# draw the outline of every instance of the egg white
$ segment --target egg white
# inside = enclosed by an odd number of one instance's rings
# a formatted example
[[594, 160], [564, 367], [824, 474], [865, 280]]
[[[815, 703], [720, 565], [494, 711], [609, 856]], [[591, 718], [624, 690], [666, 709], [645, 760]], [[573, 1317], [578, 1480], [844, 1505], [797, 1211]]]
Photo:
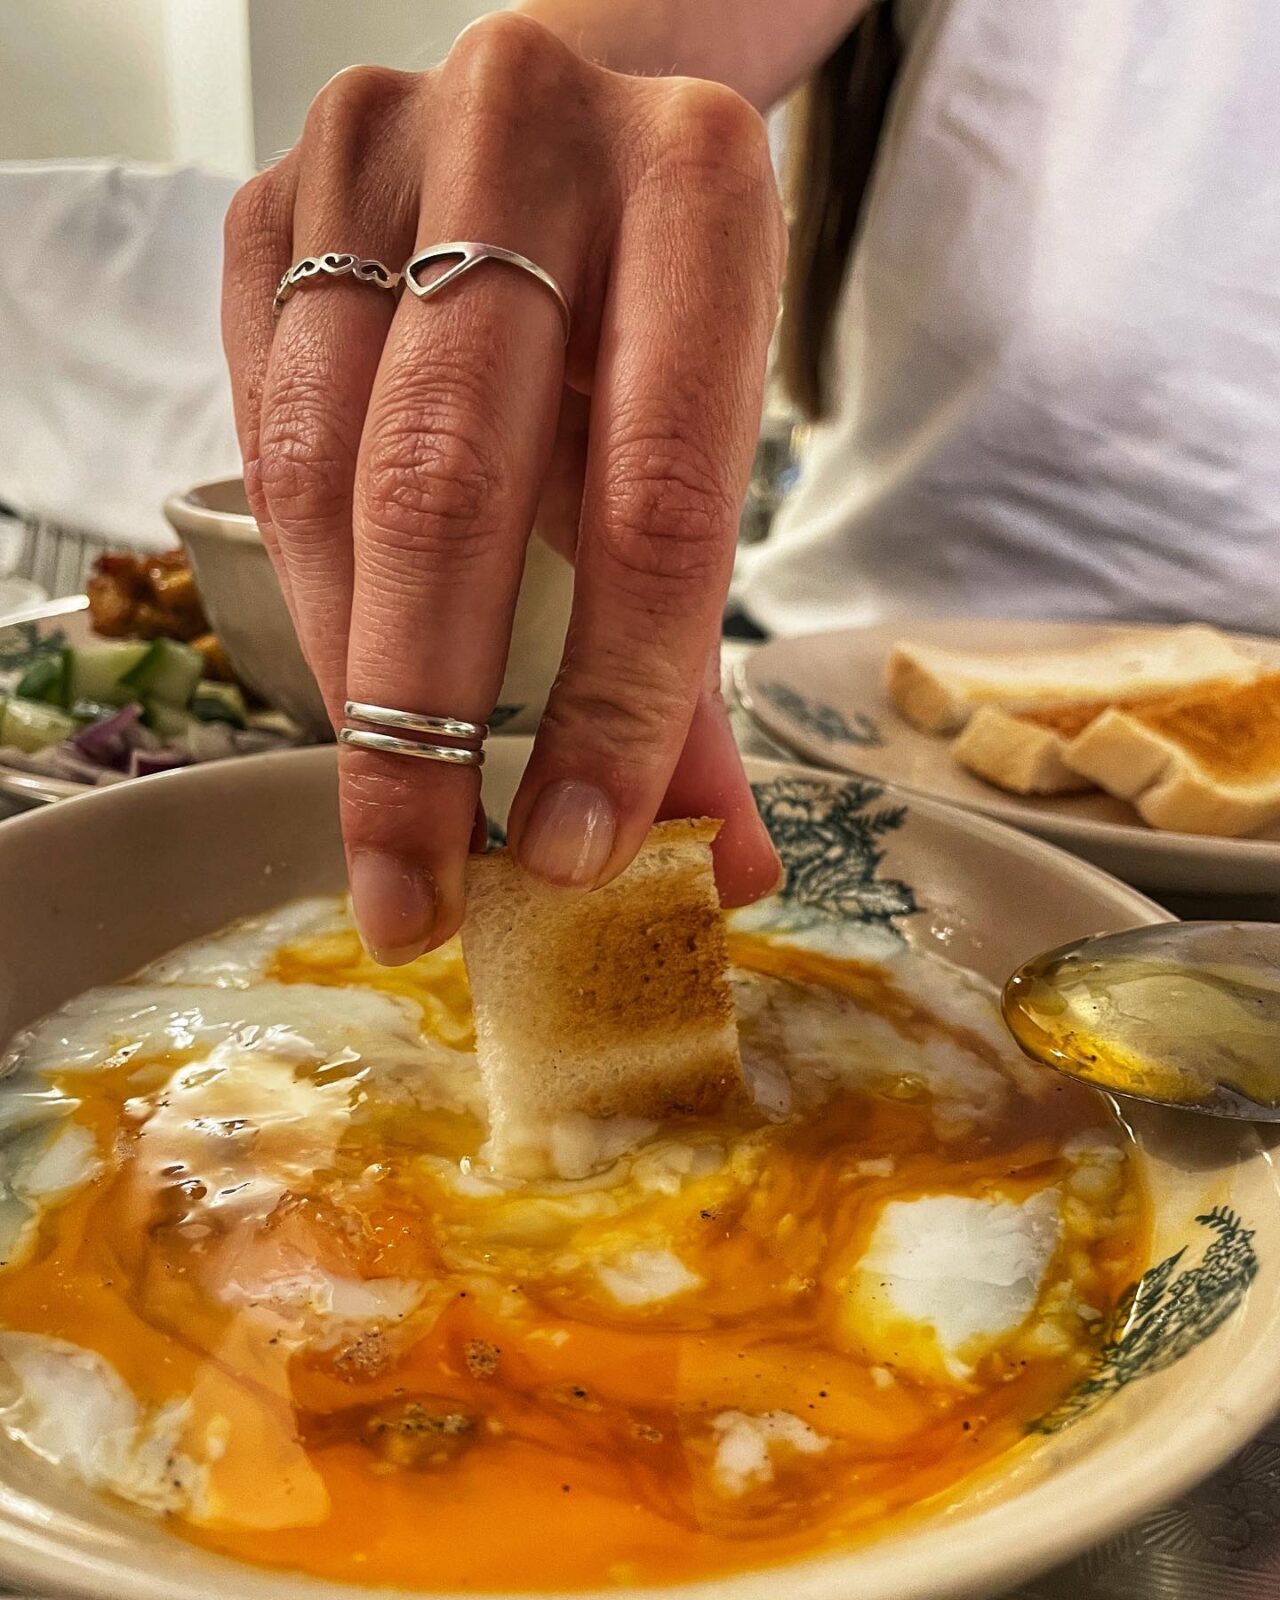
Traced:
[[[14, 1261], [29, 1244], [38, 1214], [94, 1179], [104, 1160], [87, 1131], [68, 1122], [77, 1100], [49, 1083], [177, 1049], [187, 1058], [134, 1109], [141, 1122], [136, 1159], [155, 1173], [179, 1169], [198, 1181], [202, 1205], [244, 1225], [247, 1239], [296, 1183], [327, 1167], [354, 1120], [373, 1106], [438, 1107], [484, 1115], [475, 1059], [423, 1035], [413, 1003], [369, 989], [274, 983], [263, 975], [281, 945], [350, 927], [344, 901], [304, 901], [173, 952], [129, 983], [102, 987], [76, 999], [17, 1038], [0, 1063], [0, 1258]], [[964, 1389], [982, 1355], [1015, 1337], [1070, 1341], [1092, 1310], [1075, 1279], [1082, 1244], [1097, 1237], [1121, 1182], [1124, 1152], [1117, 1137], [1095, 1130], [1068, 1145], [1069, 1176], [1061, 1185], [1018, 1198], [945, 1192], [885, 1201], [865, 1250], [831, 1269], [847, 1340], [891, 1386], [902, 1377]], [[513, 1186], [473, 1162], [422, 1156], [422, 1175], [478, 1205], [477, 1218], [443, 1243], [452, 1267], [484, 1276], [494, 1249], [531, 1251], [548, 1275], [588, 1281], [617, 1315], [642, 1318], [697, 1291], [702, 1281], [672, 1241], [635, 1219], [648, 1202], [752, 1185], [766, 1156], [761, 1141], [578, 1118], [555, 1130], [560, 1179]], [[838, 1083], [873, 1089], [910, 1079], [927, 1102], [937, 1138], [953, 1144], [1001, 1117], [1015, 1086], [1039, 1094], [1039, 1081], [1009, 1047], [988, 985], [941, 960], [881, 939], [874, 948], [895, 981], [938, 1017], [970, 1030], [1001, 1053], [999, 1070], [949, 1038], [906, 1039], [884, 1020], [829, 992], [798, 999], [793, 987], [745, 973], [734, 979], [747, 1071], [763, 1112], [774, 1119], [816, 1104]], [[153, 1510], [190, 1509], [200, 1499], [202, 1462], [183, 1448], [178, 1410], [146, 1414], [102, 1357], [34, 1334], [0, 1334], [0, 1357], [16, 1380], [18, 1397], [0, 1416], [5, 1431], [88, 1482]], [[267, 1317], [291, 1348], [327, 1349], [354, 1331], [405, 1325], [429, 1300], [432, 1286], [407, 1279], [359, 1280], [324, 1270], [299, 1251], [246, 1251], [213, 1291], [224, 1301]], [[725, 1411], [711, 1421], [716, 1492], [741, 1496], [792, 1457], [820, 1454], [830, 1443], [796, 1416]], [[869, 956], [869, 948], [814, 924], [795, 936], [832, 953]], [[852, 1176], [892, 1187], [893, 1159], [870, 1157]], [[583, 1222], [595, 1226], [590, 1244], [573, 1243]]]

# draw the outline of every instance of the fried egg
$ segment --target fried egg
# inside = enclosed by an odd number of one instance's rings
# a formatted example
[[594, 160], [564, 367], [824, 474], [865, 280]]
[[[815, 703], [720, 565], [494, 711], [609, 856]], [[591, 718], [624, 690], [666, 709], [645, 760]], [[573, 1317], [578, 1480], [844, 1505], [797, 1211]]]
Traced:
[[[397, 970], [378, 969], [362, 952], [342, 900], [303, 900], [172, 953], [130, 981], [84, 994], [15, 1039], [3, 1058], [0, 1118], [0, 1371], [8, 1381], [0, 1427], [58, 1469], [219, 1551], [340, 1581], [475, 1589], [660, 1582], [711, 1576], [856, 1539], [1010, 1449], [1089, 1367], [1105, 1322], [1139, 1268], [1147, 1225], [1133, 1152], [1103, 1099], [1022, 1063], [1006, 1040], [989, 987], [935, 956], [814, 926], [782, 938], [752, 909], [730, 931], [740, 1038], [755, 1105], [718, 1122], [650, 1123], [572, 1119], [554, 1131], [555, 1179], [516, 1183], [489, 1170], [466, 981], [456, 944]], [[538, 1572], [529, 1572], [526, 1526], [540, 1528]]]

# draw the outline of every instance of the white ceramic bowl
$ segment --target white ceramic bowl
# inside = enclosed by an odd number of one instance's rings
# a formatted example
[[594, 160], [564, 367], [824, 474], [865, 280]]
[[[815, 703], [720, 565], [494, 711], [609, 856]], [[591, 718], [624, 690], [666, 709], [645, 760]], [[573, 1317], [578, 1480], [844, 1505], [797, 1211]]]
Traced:
[[[1262, 1425], [1280, 1395], [1280, 1193], [1269, 1155], [1251, 1128], [1137, 1109], [1132, 1113], [1156, 1214], [1150, 1261], [1129, 1327], [1117, 1332], [1095, 1374], [1048, 1426], [974, 1483], [961, 1501], [867, 1546], [752, 1574], [660, 1590], [608, 1589], [617, 1600], [912, 1600], [995, 1594], [1095, 1542], [1205, 1475]], [[219, 764], [96, 793], [0, 826], [0, 1038], [90, 986], [123, 976], [176, 944], [296, 896], [337, 889], [341, 881], [333, 751], [315, 749]], [[1027, 836], [929, 802], [886, 797], [877, 785], [756, 762], [762, 808], [791, 867], [790, 892], [823, 913], [837, 890], [845, 917], [875, 921], [998, 982], [1026, 955], [1087, 933], [1158, 919], [1156, 907], [1099, 871]], [[39, 1592], [138, 1600], [387, 1600], [392, 1593], [324, 1584], [214, 1558], [72, 1485], [16, 1445], [0, 1442], [0, 1575]], [[527, 740], [493, 740], [484, 779], [491, 815], [502, 816], [528, 752]], [[824, 845], [821, 880], [803, 865], [816, 840]]]
[[[221, 479], [198, 485], [167, 500], [164, 511], [187, 551], [207, 614], [239, 677], [268, 703], [286, 712], [317, 738], [331, 739], [332, 729], [317, 687], [299, 647], [280, 587], [239, 479]], [[539, 540], [530, 540], [514, 623], [506, 675], [490, 724], [507, 732], [530, 732], [536, 727], [559, 664], [572, 598], [571, 568]]]

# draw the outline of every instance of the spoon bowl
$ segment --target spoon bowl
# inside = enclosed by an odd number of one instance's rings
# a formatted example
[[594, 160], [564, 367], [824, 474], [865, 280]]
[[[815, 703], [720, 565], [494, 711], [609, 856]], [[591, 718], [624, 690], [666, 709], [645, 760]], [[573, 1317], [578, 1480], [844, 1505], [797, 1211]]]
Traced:
[[1034, 1060], [1118, 1095], [1210, 1115], [1259, 1122], [1280, 1122], [1280, 924], [1244, 922], [1174, 922], [1089, 938], [1047, 952], [1022, 965], [1006, 983], [1001, 1002], [1005, 1021], [1023, 1051]]

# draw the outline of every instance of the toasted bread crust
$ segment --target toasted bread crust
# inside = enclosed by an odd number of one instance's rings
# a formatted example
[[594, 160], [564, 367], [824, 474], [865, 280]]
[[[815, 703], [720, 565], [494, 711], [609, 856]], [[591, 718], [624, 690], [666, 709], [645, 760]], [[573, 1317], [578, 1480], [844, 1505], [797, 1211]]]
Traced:
[[1229, 784], [1250, 784], [1280, 779], [1280, 672], [1241, 686], [1218, 686], [1210, 693], [1188, 693], [1147, 708], [1135, 708], [1135, 719], [1180, 746], [1204, 773]]
[[1280, 672], [1243, 686], [1220, 686], [1210, 692], [1181, 695], [1150, 706], [1105, 712], [1072, 741], [1064, 755], [1069, 764], [1114, 795], [1132, 801], [1145, 821], [1160, 829], [1233, 837], [1254, 832], [1280, 817]]
[[925, 732], [943, 733], [954, 732], [962, 727], [973, 708], [963, 697], [951, 691], [942, 678], [919, 663], [910, 645], [896, 645], [890, 653], [885, 672], [885, 691], [889, 700], [909, 723]]
[[925, 732], [955, 732], [984, 704], [1021, 714], [1039, 716], [1065, 708], [1089, 708], [1181, 692], [1212, 682], [1246, 682], [1260, 675], [1261, 665], [1236, 642], [1206, 625], [1192, 625], [1112, 637], [1084, 646], [1054, 650], [964, 651], [900, 641], [891, 651], [886, 670], [886, 693], [904, 717]]
[[1055, 728], [1041, 725], [1039, 720], [1016, 715], [985, 705], [976, 712], [952, 744], [952, 757], [969, 771], [1006, 791], [1021, 794], [1049, 795], [1079, 792], [1093, 787], [1091, 781], [1068, 767], [1062, 758], [1068, 742]]
[[501, 1167], [517, 1149], [527, 1156], [557, 1119], [578, 1116], [662, 1120], [674, 1115], [707, 1114], [743, 1093], [723, 919], [714, 885], [709, 848], [720, 824], [703, 820], [666, 822], [653, 829], [632, 865], [613, 882], [590, 894], [572, 894], [543, 887], [523, 873], [507, 851], [490, 852], [470, 863], [463, 947], [473, 992], [479, 1061], [491, 1104], [490, 1158]]

